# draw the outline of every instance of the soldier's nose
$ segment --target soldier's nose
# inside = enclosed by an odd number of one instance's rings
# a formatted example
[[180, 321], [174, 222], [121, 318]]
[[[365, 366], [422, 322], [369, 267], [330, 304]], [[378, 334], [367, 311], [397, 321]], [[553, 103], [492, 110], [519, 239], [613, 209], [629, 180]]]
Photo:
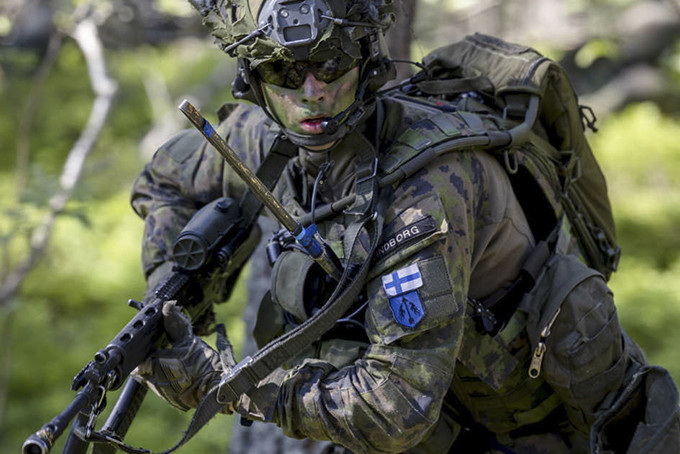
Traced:
[[307, 71], [304, 76], [302, 87], [302, 101], [306, 103], [311, 102], [319, 102], [323, 100], [325, 95], [325, 87], [328, 85], [322, 81], [318, 81], [311, 71]]

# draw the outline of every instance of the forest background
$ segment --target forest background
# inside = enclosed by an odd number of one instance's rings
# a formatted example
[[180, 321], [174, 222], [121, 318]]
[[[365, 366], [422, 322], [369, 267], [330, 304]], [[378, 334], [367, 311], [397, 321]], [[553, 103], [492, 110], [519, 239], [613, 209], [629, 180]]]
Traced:
[[[142, 297], [144, 287], [139, 256], [142, 225], [127, 202], [132, 182], [157, 147], [174, 132], [190, 126], [175, 106], [186, 97], [213, 122], [218, 105], [230, 99], [229, 83], [234, 73], [234, 62], [214, 47], [188, 2], [180, 0], [4, 0], [0, 5], [0, 346], [0, 452], [19, 452], [23, 440], [64, 408], [75, 395], [69, 388], [72, 378], [135, 314], [125, 302]], [[641, 344], [651, 362], [667, 367], [680, 383], [680, 234], [680, 2], [676, 0], [637, 1], [623, 0], [397, 0], [395, 5], [403, 27], [392, 32], [389, 43], [397, 56], [408, 52], [416, 60], [432, 49], [477, 31], [532, 46], [565, 66], [581, 98], [598, 115], [598, 132], [590, 135], [591, 145], [606, 175], [623, 253], [619, 270], [610, 281], [623, 327]], [[161, 451], [177, 439], [190, 418], [153, 397], [148, 397], [127, 439], [133, 444]], [[274, 452], [233, 440], [234, 418], [221, 416], [200, 433], [183, 452]], [[231, 301], [218, 307], [240, 358], [246, 345], [247, 302], [256, 300], [242, 278]], [[53, 451], [60, 452], [64, 435]]]

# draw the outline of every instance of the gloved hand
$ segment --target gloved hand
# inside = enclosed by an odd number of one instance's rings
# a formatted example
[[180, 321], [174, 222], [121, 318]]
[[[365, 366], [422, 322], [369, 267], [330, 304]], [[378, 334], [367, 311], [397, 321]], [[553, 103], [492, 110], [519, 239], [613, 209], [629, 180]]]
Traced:
[[[165, 329], [172, 348], [159, 350], [155, 352], [135, 369], [131, 374], [137, 380], [144, 383], [157, 394], [176, 408], [184, 411], [197, 406], [201, 399], [213, 386], [217, 385], [224, 370], [219, 354], [193, 333], [191, 322], [174, 301], [169, 301], [164, 303], [162, 310]], [[224, 411], [231, 413], [231, 406]]]

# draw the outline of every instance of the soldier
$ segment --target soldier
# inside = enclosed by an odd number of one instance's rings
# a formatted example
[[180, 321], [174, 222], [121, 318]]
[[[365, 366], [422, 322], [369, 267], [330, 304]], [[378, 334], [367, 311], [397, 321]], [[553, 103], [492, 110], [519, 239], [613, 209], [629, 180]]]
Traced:
[[[486, 109], [474, 93], [466, 93], [466, 104], [480, 107], [455, 117], [431, 102], [378, 90], [395, 75], [382, 36], [393, 19], [390, 0], [267, 0], [261, 5], [239, 1], [192, 1], [224, 51], [238, 58], [239, 72], [232, 86], [236, 96], [252, 101], [224, 106], [217, 130], [250, 168], [258, 168], [273, 149], [292, 142], [295, 152], [277, 177], [276, 196], [294, 217], [312, 222], [346, 268], [355, 269], [358, 295], [334, 327], [223, 410], [277, 425], [290, 437], [327, 440], [353, 453], [409, 452], [416, 453], [560, 453], [602, 450], [640, 452], [654, 436], [671, 452], [678, 452], [677, 394], [664, 371], [648, 366], [641, 351], [619, 326], [612, 298], [603, 278], [587, 271], [543, 327], [531, 318], [531, 303], [546, 308], [563, 278], [582, 271], [578, 247], [560, 228], [556, 255], [569, 258], [547, 267], [531, 297], [522, 294], [511, 302], [496, 296], [509, 293], [538, 242], [500, 162], [478, 146], [446, 151], [421, 162], [408, 155], [436, 135], [458, 135], [475, 128], [494, 127], [478, 112]], [[245, 186], [209, 145], [185, 131], [162, 146], [135, 183], [131, 204], [145, 222], [143, 260], [149, 289], [153, 289], [171, 267], [170, 244], [198, 208], [221, 196], [239, 198]], [[335, 287], [284, 230], [272, 236], [273, 270], [271, 291], [263, 298], [254, 335], [260, 346], [306, 322], [324, 303]], [[136, 376], [179, 409], [193, 408], [227, 371], [217, 353], [193, 335], [175, 305], [163, 309], [175, 349], [159, 353], [137, 369]], [[216, 278], [203, 286], [203, 298], [223, 299], [224, 282]], [[655, 407], [644, 403], [656, 399], [671, 401], [664, 417], [654, 415]], [[495, 314], [482, 303], [492, 299], [509, 305]], [[547, 350], [534, 358], [536, 331]], [[434, 130], [431, 125], [443, 120], [451, 127]], [[668, 387], [655, 387], [655, 372]]]

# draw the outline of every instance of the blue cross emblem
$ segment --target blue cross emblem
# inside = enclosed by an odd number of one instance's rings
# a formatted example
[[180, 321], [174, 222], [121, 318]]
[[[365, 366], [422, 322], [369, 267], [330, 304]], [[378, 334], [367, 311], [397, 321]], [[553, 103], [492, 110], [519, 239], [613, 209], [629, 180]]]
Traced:
[[422, 287], [423, 283], [421, 274], [417, 263], [409, 266], [395, 271], [387, 275], [382, 276], [383, 288], [388, 296], [396, 296]]

